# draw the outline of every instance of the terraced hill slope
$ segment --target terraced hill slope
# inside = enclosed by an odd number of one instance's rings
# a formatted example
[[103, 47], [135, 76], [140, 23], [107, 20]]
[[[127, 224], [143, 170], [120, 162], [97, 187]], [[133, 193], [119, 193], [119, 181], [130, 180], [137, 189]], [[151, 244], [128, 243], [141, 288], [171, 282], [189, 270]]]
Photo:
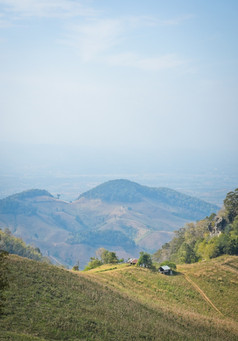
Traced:
[[86, 272], [72, 272], [53, 266], [11, 255], [8, 259], [8, 264], [10, 285], [6, 293], [5, 315], [1, 318], [0, 340], [149, 340], [237, 340], [238, 336], [237, 286], [238, 257], [223, 257], [210, 261], [179, 267], [177, 276], [165, 276], [158, 273], [153, 273], [146, 269], [125, 265], [109, 265]]

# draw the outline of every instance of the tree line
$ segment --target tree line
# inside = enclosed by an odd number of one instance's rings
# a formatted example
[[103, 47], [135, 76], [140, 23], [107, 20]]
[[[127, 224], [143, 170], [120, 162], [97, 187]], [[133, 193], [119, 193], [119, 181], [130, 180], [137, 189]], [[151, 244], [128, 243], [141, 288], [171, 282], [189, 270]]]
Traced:
[[153, 259], [157, 261], [169, 260], [178, 263], [193, 263], [201, 260], [214, 258], [224, 254], [234, 255], [238, 255], [238, 188], [228, 193], [224, 201], [224, 208], [217, 214], [212, 214], [208, 217], [195, 223], [191, 223], [187, 224], [182, 228], [175, 232], [175, 237], [170, 242], [165, 244], [153, 255]]
[[11, 254], [15, 254], [24, 257], [40, 261], [43, 260], [47, 260], [43, 257], [39, 248], [36, 248], [26, 244], [21, 238], [18, 238], [12, 235], [11, 231], [7, 228], [3, 230], [0, 229], [0, 249], [7, 252]]

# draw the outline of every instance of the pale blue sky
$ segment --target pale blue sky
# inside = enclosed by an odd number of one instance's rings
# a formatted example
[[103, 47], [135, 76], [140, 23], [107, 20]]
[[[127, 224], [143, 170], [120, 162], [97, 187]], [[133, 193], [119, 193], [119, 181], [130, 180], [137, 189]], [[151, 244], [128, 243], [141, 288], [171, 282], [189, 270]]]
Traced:
[[96, 147], [125, 148], [129, 149], [140, 148], [144, 150], [168, 149], [227, 150], [237, 150], [238, 142], [237, 132], [238, 122], [238, 50], [237, 46], [238, 28], [238, 1], [226, 0], [176, 0], [167, 1], [153, 0], [99, 0], [95, 1], [65, 0], [0, 0], [0, 142], [19, 142], [35, 144], [51, 144]]

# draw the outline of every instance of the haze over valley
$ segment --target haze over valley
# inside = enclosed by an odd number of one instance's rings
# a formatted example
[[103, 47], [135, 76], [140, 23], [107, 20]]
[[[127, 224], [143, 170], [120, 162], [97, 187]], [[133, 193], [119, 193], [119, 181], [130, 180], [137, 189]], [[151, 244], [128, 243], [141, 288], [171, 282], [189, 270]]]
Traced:
[[226, 193], [235, 188], [238, 182], [238, 159], [232, 151], [224, 153], [218, 150], [208, 151], [204, 150], [200, 151], [185, 149], [152, 148], [148, 150], [140, 148], [100, 148], [54, 145], [28, 145], [23, 143], [15, 144], [3, 143], [0, 152], [0, 157], [2, 161], [0, 165], [0, 198], [34, 188], [45, 189], [55, 196], [59, 193], [62, 200], [71, 201], [75, 200], [78, 195], [106, 181], [123, 178], [153, 187], [167, 187], [221, 206]]
[[183, 1], [172, 5], [160, 0], [134, 1], [129, 5], [125, 0], [114, 2], [80, 0], [42, 1], [30, 0], [26, 2], [0, 0], [0, 119], [0, 198], [33, 188], [41, 188], [68, 201], [74, 200], [78, 195], [106, 181], [124, 178], [149, 186], [171, 188], [221, 206], [226, 193], [236, 187], [238, 170], [237, 61], [237, 1], [230, 0], [228, 5], [220, 1]]
[[112, 0], [0, 0], [0, 340], [13, 341], [91, 340], [106, 341], [184, 340], [238, 341], [238, 132], [238, 0], [232, 0]]

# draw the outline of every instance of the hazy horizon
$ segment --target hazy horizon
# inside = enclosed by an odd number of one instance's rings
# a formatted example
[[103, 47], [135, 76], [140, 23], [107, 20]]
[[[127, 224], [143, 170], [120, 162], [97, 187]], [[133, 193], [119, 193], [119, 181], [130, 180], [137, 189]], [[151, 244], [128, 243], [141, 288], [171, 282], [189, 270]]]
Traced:
[[[231, 190], [238, 186], [238, 133], [238, 98], [237, 94], [238, 58], [237, 36], [238, 26], [238, 3], [234, 0], [191, 1], [187, 0], [165, 2], [160, 0], [136, 1], [81, 0], [27, 0], [0, 0], [0, 165], [1, 197], [34, 185], [44, 186], [48, 190], [65, 193], [67, 200], [73, 199], [75, 194], [103, 181], [123, 176], [151, 186], [167, 186], [206, 198], [206, 192], [213, 191], [212, 200], [220, 202], [226, 190]], [[72, 179], [77, 179], [74, 190]], [[91, 179], [82, 181], [85, 176]]]
[[143, 185], [154, 187], [168, 187], [200, 198], [213, 203], [221, 205], [227, 192], [236, 188], [238, 183], [238, 160], [233, 158], [231, 154], [222, 154], [219, 150], [215, 152], [187, 150], [147, 150], [136, 149], [132, 150], [120, 149], [81, 148], [67, 146], [7, 144], [0, 152], [1, 163], [0, 168], [0, 198], [19, 192], [35, 188], [46, 189], [54, 195], [60, 193], [63, 200], [71, 201], [76, 199], [78, 195], [106, 181], [121, 178], [137, 182]]

